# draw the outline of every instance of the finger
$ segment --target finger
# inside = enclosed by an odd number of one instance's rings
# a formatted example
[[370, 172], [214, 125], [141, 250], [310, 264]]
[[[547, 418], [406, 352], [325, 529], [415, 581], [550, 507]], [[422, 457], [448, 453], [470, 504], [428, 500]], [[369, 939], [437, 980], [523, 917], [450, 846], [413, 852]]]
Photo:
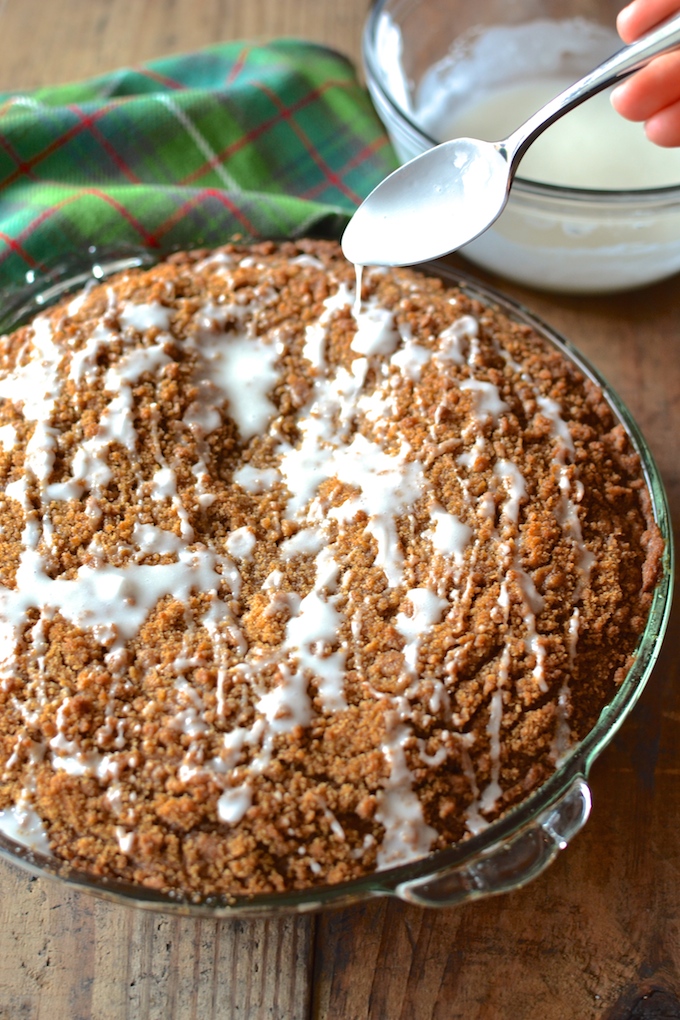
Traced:
[[645, 123], [645, 132], [650, 141], [659, 146], [668, 148], [680, 146], [680, 102], [676, 102], [653, 116]]
[[616, 22], [617, 29], [624, 42], [629, 43], [678, 10], [677, 0], [633, 0], [633, 2], [619, 12]]
[[657, 58], [614, 89], [611, 95], [611, 102], [617, 112], [628, 119], [635, 121], [646, 121], [662, 110], [680, 101], [680, 52], [674, 52]]

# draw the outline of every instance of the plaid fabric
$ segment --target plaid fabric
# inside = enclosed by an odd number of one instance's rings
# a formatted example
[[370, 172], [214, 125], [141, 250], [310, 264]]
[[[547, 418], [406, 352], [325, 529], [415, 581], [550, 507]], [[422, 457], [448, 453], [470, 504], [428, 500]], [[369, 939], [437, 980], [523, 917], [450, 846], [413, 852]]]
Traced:
[[395, 157], [365, 91], [360, 87], [351, 64], [338, 53], [309, 43], [284, 39], [262, 47], [232, 42], [183, 56], [168, 58], [87, 81], [19, 94], [0, 94], [0, 285], [24, 282], [27, 271], [42, 272], [66, 256], [85, 255], [90, 247], [107, 253], [138, 245], [163, 252], [187, 246], [214, 246], [237, 234], [249, 239], [310, 234], [337, 236], [360, 200], [396, 165]]

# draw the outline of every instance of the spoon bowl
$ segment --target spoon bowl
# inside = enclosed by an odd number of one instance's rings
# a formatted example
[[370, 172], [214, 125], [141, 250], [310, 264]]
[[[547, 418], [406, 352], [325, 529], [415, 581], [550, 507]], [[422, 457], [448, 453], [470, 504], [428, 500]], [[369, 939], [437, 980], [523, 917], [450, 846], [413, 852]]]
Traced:
[[513, 179], [522, 157], [534, 140], [559, 118], [589, 98], [642, 67], [655, 57], [680, 47], [680, 15], [674, 15], [631, 45], [623, 48], [554, 98], [503, 141], [487, 142], [470, 138], [459, 138], [434, 146], [398, 168], [374, 189], [354, 213], [343, 235], [342, 246], [345, 256], [354, 263], [392, 266], [413, 264], [437, 258], [456, 250], [481, 235], [499, 216], [506, 205]]
[[465, 138], [446, 142], [419, 155], [391, 174], [374, 190], [349, 223], [342, 240], [343, 253], [355, 264], [395, 265], [420, 263], [439, 257], [460, 247], [480, 234], [500, 215], [506, 203], [510, 185], [507, 151], [503, 145]]

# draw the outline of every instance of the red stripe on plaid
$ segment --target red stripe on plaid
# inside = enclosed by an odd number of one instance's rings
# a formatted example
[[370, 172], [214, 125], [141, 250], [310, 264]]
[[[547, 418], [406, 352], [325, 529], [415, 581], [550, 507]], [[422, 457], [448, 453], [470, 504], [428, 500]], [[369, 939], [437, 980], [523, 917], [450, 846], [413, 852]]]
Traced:
[[80, 117], [84, 128], [88, 129], [93, 137], [98, 141], [102, 148], [107, 154], [127, 179], [132, 183], [136, 184], [141, 183], [141, 179], [135, 174], [108, 140], [99, 130], [95, 124], [95, 119], [93, 115], [86, 114], [77, 105], [71, 105], [67, 108]]
[[234, 82], [245, 65], [249, 54], [250, 54], [252, 47], [246, 47], [237, 56], [224, 82], [224, 86], [229, 86]]
[[117, 211], [137, 232], [144, 243], [150, 247], [156, 247], [154, 236], [144, 229], [140, 222], [134, 217], [119, 203], [109, 195], [97, 188], [81, 188], [74, 194], [68, 196], [52, 206], [43, 210], [19, 236], [15, 241], [7, 238], [10, 248], [0, 254], [0, 264], [8, 258], [12, 250], [21, 254], [26, 261], [36, 267], [45, 268], [38, 263], [33, 261], [19, 246], [19, 242], [25, 240], [33, 234], [37, 228], [66, 206], [75, 202], [84, 195], [89, 195], [99, 198]]
[[[53, 140], [48, 146], [10, 174], [0, 185], [4, 188], [10, 186], [24, 174], [30, 173], [34, 167], [48, 156], [53, 154], [75, 137], [84, 129], [84, 124], [79, 122]], [[106, 107], [88, 115], [88, 120], [100, 119], [107, 111]], [[69, 107], [73, 112], [77, 114], [77, 109]]]
[[151, 247], [155, 247], [154, 235], [146, 230], [138, 219], [131, 214], [125, 207], [110, 195], [98, 188], [89, 187], [81, 189], [80, 194], [89, 194], [100, 199], [109, 205], [119, 213], [137, 232], [144, 242]]
[[351, 170], [355, 168], [378, 152], [382, 149], [387, 147], [391, 144], [387, 136], [381, 135], [373, 140], [374, 141], [360, 149], [344, 166], [343, 171]]
[[31, 168], [23, 161], [20, 158], [8, 141], [4, 134], [0, 134], [0, 145], [14, 163], [19, 169], [23, 175], [35, 180], [35, 175], [33, 175]]
[[182, 90], [186, 88], [186, 84], [167, 77], [152, 69], [147, 66], [143, 66], [139, 65], [134, 68], [135, 72], [157, 83], [168, 87], [174, 90]]
[[204, 199], [209, 198], [216, 199], [227, 208], [249, 234], [254, 237], [258, 236], [258, 232], [242, 211], [229, 197], [226, 192], [215, 189], [204, 189], [189, 199], [184, 203], [150, 235], [153, 246], [157, 246], [160, 242], [161, 238], [166, 234], [194, 208], [200, 205]]
[[[358, 166], [365, 160], [370, 158], [381, 149], [389, 145], [389, 141], [385, 136], [374, 140], [371, 144], [366, 146], [353, 156], [354, 157], [346, 163], [340, 172], [344, 174]], [[325, 183], [320, 183], [300, 194], [300, 197], [309, 200], [315, 200], [325, 187]], [[362, 200], [358, 199], [357, 205]]]
[[0, 262], [9, 257], [10, 253], [18, 254], [27, 264], [33, 268], [38, 268], [39, 264], [32, 258], [18, 242], [17, 239], [11, 237], [4, 232], [0, 232], [0, 240], [4, 241], [7, 246], [6, 250], [0, 253]]
[[[254, 141], [283, 119], [283, 114], [280, 112], [273, 117], [263, 122], [242, 135], [192, 173], [179, 181], [179, 185], [190, 185], [219, 165], [224, 165], [236, 153]], [[330, 88], [343, 88], [354, 87], [354, 83], [343, 80], [331, 80], [325, 82], [317, 88], [287, 108], [291, 115], [301, 110], [310, 103], [317, 100]]]
[[[339, 176], [328, 165], [321, 157], [318, 151], [305, 133], [294, 119], [295, 108], [284, 107], [279, 98], [268, 86], [263, 83], [253, 82], [254, 86], [259, 88], [269, 97], [273, 104], [280, 107], [282, 119], [289, 123], [297, 136], [307, 150], [310, 156], [320, 170], [325, 176], [328, 182], [348, 198], [356, 205], [360, 204], [361, 198], [352, 189], [348, 188]], [[310, 92], [311, 97], [315, 99], [321, 94], [321, 89]]]

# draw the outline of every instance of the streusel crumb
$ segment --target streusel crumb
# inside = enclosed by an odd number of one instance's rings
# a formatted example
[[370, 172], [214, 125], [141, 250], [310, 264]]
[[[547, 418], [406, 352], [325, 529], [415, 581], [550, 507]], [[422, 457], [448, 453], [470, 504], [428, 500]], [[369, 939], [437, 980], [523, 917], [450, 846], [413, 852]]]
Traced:
[[179, 254], [152, 268], [127, 271], [63, 301], [0, 342], [0, 830], [91, 873], [195, 898], [286, 890], [342, 881], [416, 858], [476, 833], [546, 780], [569, 748], [589, 731], [621, 681], [645, 622], [663, 550], [637, 456], [599, 389], [536, 333], [434, 278], [406, 270], [364, 270], [360, 303], [355, 300], [355, 274], [334, 243], [304, 241]]

